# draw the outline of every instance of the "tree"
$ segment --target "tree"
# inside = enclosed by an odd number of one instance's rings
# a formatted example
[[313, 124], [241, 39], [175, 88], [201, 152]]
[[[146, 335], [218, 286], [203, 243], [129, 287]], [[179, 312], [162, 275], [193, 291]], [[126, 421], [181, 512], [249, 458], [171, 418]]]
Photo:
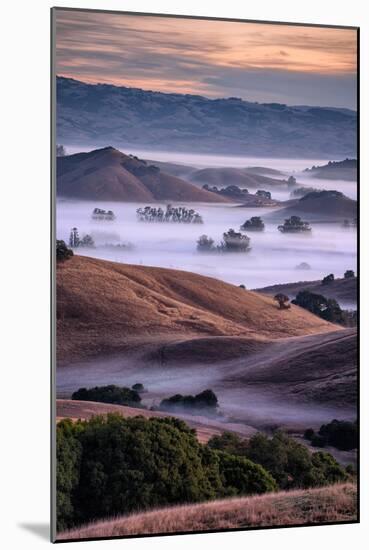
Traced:
[[344, 313], [335, 299], [328, 299], [322, 295], [313, 293], [307, 290], [298, 291], [297, 297], [291, 302], [294, 304], [305, 309], [327, 321], [335, 323], [344, 324], [345, 322], [345, 318]]
[[95, 245], [93, 238], [88, 234], [86, 234], [82, 239], [79, 244], [79, 246], [93, 248]]
[[292, 216], [285, 220], [283, 225], [278, 226], [278, 230], [284, 233], [303, 233], [310, 232], [311, 228], [309, 223], [304, 221], [298, 216]]
[[344, 278], [346, 279], [355, 278], [355, 272], [352, 270], [346, 270], [346, 272], [344, 274]]
[[228, 232], [223, 233], [223, 241], [221, 245], [221, 249], [228, 252], [248, 252], [250, 249], [250, 238], [246, 235], [242, 235], [242, 233], [235, 232], [234, 229], [229, 229]]
[[326, 444], [336, 447], [337, 449], [346, 451], [354, 449], [358, 447], [358, 435], [357, 422], [343, 421], [339, 421], [335, 419], [328, 424], [322, 425], [319, 430], [319, 435], [325, 440]]
[[80, 247], [80, 242], [81, 242], [79, 237], [78, 230], [76, 227], [73, 227], [70, 233], [69, 244], [71, 248], [77, 248], [79, 245]]
[[265, 225], [261, 218], [257, 216], [254, 216], [250, 218], [251, 219], [245, 221], [243, 225], [239, 226], [241, 230], [262, 231], [265, 229]]
[[195, 413], [202, 412], [206, 414], [215, 414], [218, 407], [218, 398], [212, 390], [208, 389], [194, 396], [190, 395], [186, 395], [176, 394], [166, 399], [163, 399], [160, 404], [160, 410], [171, 411]]
[[295, 177], [291, 175], [288, 179], [287, 181], [288, 187], [292, 187], [296, 185], [296, 179]]
[[219, 469], [224, 490], [224, 496], [247, 495], [258, 494], [277, 490], [277, 483], [269, 473], [261, 466], [242, 456], [235, 456], [222, 451], [216, 451], [219, 461]]
[[93, 401], [123, 405], [138, 406], [141, 402], [141, 398], [137, 391], [125, 387], [121, 387], [114, 385], [108, 385], [106, 386], [96, 387], [88, 389], [84, 388], [81, 388], [72, 394], [72, 400]]
[[326, 285], [331, 284], [334, 280], [335, 279], [334, 274], [330, 273], [332, 274], [330, 274], [326, 276], [322, 279], [322, 285]]
[[144, 390], [144, 385], [141, 383], [136, 383], [132, 385], [132, 390], [133, 390], [137, 392], [143, 392]]
[[289, 303], [289, 297], [286, 295], [282, 293], [279, 293], [274, 296], [274, 300], [278, 302], [279, 306], [279, 309], [288, 309], [291, 307]]
[[200, 236], [197, 242], [197, 250], [201, 252], [211, 252], [215, 250], [214, 241], [214, 240], [206, 235], [201, 235], [203, 236]]
[[56, 146], [56, 156], [59, 157], [64, 157], [66, 155], [66, 151], [64, 145], [58, 144]]
[[57, 240], [56, 243], [56, 258], [59, 263], [59, 261], [61, 262], [71, 258], [74, 254], [72, 250], [67, 247], [66, 243], [62, 240]]

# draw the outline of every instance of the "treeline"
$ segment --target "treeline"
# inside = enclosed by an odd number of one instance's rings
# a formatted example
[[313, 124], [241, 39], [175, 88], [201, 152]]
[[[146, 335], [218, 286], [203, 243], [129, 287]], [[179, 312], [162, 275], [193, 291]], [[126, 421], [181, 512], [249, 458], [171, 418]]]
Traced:
[[57, 531], [97, 519], [174, 504], [199, 502], [229, 496], [263, 493], [277, 489], [277, 484], [271, 475], [261, 466], [244, 457], [218, 451], [202, 445], [197, 441], [195, 431], [190, 429], [184, 422], [174, 418], [156, 418], [146, 419], [142, 417], [126, 418], [114, 414], [106, 416], [97, 416], [88, 421], [73, 422], [69, 419], [62, 420], [57, 427]]
[[247, 441], [229, 433], [214, 437], [205, 445], [201, 445], [196, 438], [196, 433], [180, 420], [175, 418], [124, 418], [119, 415], [112, 414], [105, 416], [97, 416], [87, 421], [73, 422], [69, 419], [62, 420], [57, 427], [57, 527], [59, 531], [94, 520], [173, 504], [190, 503], [240, 495], [260, 494], [281, 489], [318, 487], [350, 479], [349, 469], [343, 469], [330, 454], [323, 452], [310, 453], [306, 447], [281, 432], [277, 432], [270, 438], [260, 432]]
[[283, 490], [297, 488], [307, 488], [327, 485], [338, 482], [347, 480], [349, 476], [348, 472], [336, 461], [332, 455], [326, 452], [319, 452], [311, 453], [306, 446], [298, 442], [281, 431], [277, 431], [271, 438], [261, 433], [257, 433], [247, 441], [230, 432], [226, 432], [219, 436], [215, 436], [209, 440], [208, 447], [214, 450], [219, 450], [236, 456], [243, 457], [260, 465], [275, 479], [279, 489]]
[[348, 421], [341, 421], [334, 419], [332, 422], [322, 425], [317, 433], [311, 428], [307, 429], [304, 434], [305, 439], [309, 440], [314, 447], [324, 447], [328, 445], [332, 446], [340, 450], [347, 451], [359, 448], [358, 447], [358, 436], [359, 438], [357, 421], [352, 422]]

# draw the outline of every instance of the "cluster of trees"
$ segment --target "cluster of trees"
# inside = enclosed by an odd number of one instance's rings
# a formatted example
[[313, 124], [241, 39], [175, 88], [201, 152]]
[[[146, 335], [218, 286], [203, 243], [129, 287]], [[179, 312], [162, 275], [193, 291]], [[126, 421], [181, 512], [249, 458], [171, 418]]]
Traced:
[[219, 436], [215, 436], [208, 441], [208, 447], [214, 450], [220, 450], [230, 454], [243, 457], [260, 465], [268, 471], [276, 481], [280, 489], [305, 488], [327, 485], [348, 479], [346, 472], [329, 453], [323, 452], [310, 453], [306, 446], [298, 442], [281, 431], [277, 431], [271, 438], [261, 433], [257, 433], [247, 441], [240, 439], [237, 435], [227, 432]]
[[85, 234], [81, 239], [78, 232], [78, 230], [75, 226], [71, 230], [69, 240], [69, 245], [71, 248], [86, 247], [93, 248], [95, 245], [93, 238], [88, 234]]
[[252, 231], [262, 231], [265, 229], [265, 225], [261, 218], [262, 217], [254, 216], [247, 220], [240, 226], [240, 230], [243, 231], [249, 230]]
[[199, 412], [210, 414], [214, 414], [217, 412], [218, 404], [218, 400], [216, 394], [210, 389], [208, 389], [194, 396], [192, 395], [185, 395], [177, 394], [169, 398], [162, 400], [159, 407], [159, 410], [177, 412], [188, 412], [191, 414], [195, 414]]
[[65, 241], [61, 240], [57, 240], [56, 243], [56, 258], [58, 262], [63, 261], [69, 259], [74, 255], [73, 250], [69, 249], [66, 244]]
[[223, 188], [219, 188], [215, 186], [210, 186], [207, 184], [205, 184], [201, 187], [205, 190], [213, 192], [217, 194], [238, 200], [242, 200], [245, 195], [249, 193], [248, 189], [244, 188], [241, 188], [236, 185], [229, 185]]
[[250, 239], [248, 236], [236, 231], [233, 229], [229, 229], [228, 232], [223, 233], [223, 239], [219, 245], [215, 245], [214, 240], [206, 235], [201, 235], [197, 242], [197, 250], [200, 252], [248, 252], [251, 250], [250, 245]]
[[[334, 282], [335, 278], [334, 274], [331, 273], [323, 278], [322, 281], [322, 285], [328, 285]], [[355, 278], [355, 273], [353, 270], [349, 269], [350, 270], [346, 270], [344, 274], [344, 279], [350, 279]]]
[[101, 221], [99, 220], [114, 221], [115, 219], [115, 215], [113, 211], [111, 210], [106, 210], [98, 208], [94, 208], [93, 212], [92, 213], [92, 219]]
[[189, 209], [185, 207], [173, 207], [171, 204], [167, 205], [165, 210], [160, 207], [156, 208], [156, 207], [147, 206], [143, 208], [138, 208], [136, 211], [138, 220], [142, 222], [163, 222], [186, 223], [190, 223], [203, 224], [203, 217], [193, 209]]
[[283, 225], [278, 225], [278, 230], [283, 233], [302, 233], [311, 232], [311, 228], [309, 223], [303, 220], [298, 216], [292, 216], [285, 220]]
[[87, 421], [73, 422], [69, 419], [62, 420], [57, 427], [57, 527], [59, 531], [94, 520], [175, 504], [192, 503], [229, 496], [259, 494], [277, 489], [277, 483], [266, 469], [243, 456], [234, 455], [202, 445], [197, 441], [195, 432], [177, 418], [156, 418], [146, 419], [142, 417], [126, 418], [115, 414], [106, 416], [97, 416]]
[[321, 426], [317, 433], [311, 428], [307, 429], [304, 434], [305, 439], [309, 440], [314, 447], [324, 447], [328, 445], [332, 446], [340, 450], [349, 451], [358, 447], [358, 428], [357, 421], [352, 422], [348, 421], [340, 421], [335, 419], [331, 422]]
[[293, 190], [291, 194], [291, 197], [302, 197], [310, 193], [320, 192], [320, 190], [316, 188], [312, 187], [298, 187]]
[[114, 404], [132, 406], [139, 406], [141, 402], [141, 398], [139, 394], [140, 389], [138, 390], [133, 388], [121, 387], [114, 385], [109, 385], [105, 386], [99, 386], [89, 389], [81, 388], [72, 394], [72, 400], [91, 401]]
[[307, 290], [302, 290], [297, 293], [296, 298], [291, 302], [305, 309], [327, 321], [340, 324], [345, 324], [345, 315], [343, 311], [336, 300], [332, 298], [327, 298], [322, 295], [311, 292]]

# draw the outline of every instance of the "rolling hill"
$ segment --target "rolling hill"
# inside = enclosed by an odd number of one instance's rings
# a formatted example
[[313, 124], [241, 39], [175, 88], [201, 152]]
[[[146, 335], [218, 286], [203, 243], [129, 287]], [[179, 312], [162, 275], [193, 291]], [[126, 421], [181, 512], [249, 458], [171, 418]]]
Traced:
[[325, 221], [334, 222], [341, 222], [345, 220], [351, 220], [356, 219], [358, 214], [357, 207], [357, 201], [351, 199], [338, 191], [331, 191], [324, 190], [320, 191], [313, 191], [308, 193], [298, 200], [287, 206], [277, 211], [273, 214], [268, 214], [268, 217], [281, 220], [294, 215], [302, 217], [305, 220], [311, 222]]
[[256, 173], [251, 169], [251, 172], [247, 169], [220, 167], [222, 168], [206, 168], [192, 172], [186, 177], [194, 183], [207, 184], [211, 186], [224, 187], [228, 185], [236, 185], [242, 188], [250, 188], [254, 189], [279, 187], [280, 186], [286, 186], [287, 180], [280, 179]]
[[203, 503], [169, 507], [96, 522], [59, 534], [56, 540], [129, 536], [143, 534], [208, 531], [241, 528], [317, 524], [340, 522], [355, 522], [357, 518], [357, 488], [355, 484], [345, 483], [321, 488], [272, 493], [263, 495], [226, 499]]
[[85, 153], [81, 153], [57, 158], [57, 196], [90, 200], [97, 200], [146, 202], [164, 200], [197, 202], [228, 202], [227, 199], [201, 189], [186, 181], [161, 171], [159, 167], [148, 164], [144, 161], [124, 154], [110, 146]]
[[163, 151], [193, 151], [204, 153], [251, 156], [317, 158], [343, 158], [356, 155], [356, 111], [323, 107], [291, 106], [274, 103], [254, 103], [232, 97], [228, 98], [211, 99], [198, 95], [165, 93], [105, 84], [89, 84], [69, 78], [57, 77], [57, 141], [66, 145], [99, 146], [103, 143], [110, 143], [118, 147]]
[[131, 341], [142, 347], [143, 342], [155, 339], [168, 342], [178, 339], [205, 337], [240, 337], [259, 341], [340, 330], [337, 326], [330, 324], [298, 307], [292, 306], [290, 310], [281, 311], [271, 297], [248, 291], [215, 279], [188, 272], [159, 268], [121, 264], [74, 255], [72, 259], [58, 265], [57, 272], [58, 335], [57, 340], [59, 359], [78, 358], [122, 349]]
[[308, 290], [315, 293], [324, 295], [325, 297], [335, 299], [340, 303], [342, 307], [351, 307], [356, 304], [357, 298], [357, 277], [353, 278], [337, 278], [328, 285], [323, 285], [321, 280], [311, 281], [302, 281], [291, 283], [279, 284], [261, 288], [255, 290], [261, 293], [271, 295], [273, 296], [279, 292], [287, 294], [291, 300], [295, 298], [298, 292], [302, 290]]
[[326, 165], [318, 166], [314, 166], [310, 169], [306, 169], [304, 172], [310, 175], [315, 178], [334, 180], [357, 181], [357, 159], [346, 159], [342, 161], [330, 162]]

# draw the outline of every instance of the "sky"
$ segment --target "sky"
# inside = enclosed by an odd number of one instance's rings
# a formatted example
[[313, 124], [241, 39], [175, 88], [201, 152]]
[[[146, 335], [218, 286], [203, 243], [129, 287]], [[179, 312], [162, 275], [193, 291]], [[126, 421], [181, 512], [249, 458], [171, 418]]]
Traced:
[[91, 83], [105, 83], [171, 93], [185, 93], [202, 95], [210, 98], [227, 97], [238, 97], [248, 101], [285, 103], [289, 105], [316, 105], [356, 109], [356, 31], [352, 29], [339, 29], [255, 23], [242, 23], [104, 13], [56, 10], [56, 74]]

